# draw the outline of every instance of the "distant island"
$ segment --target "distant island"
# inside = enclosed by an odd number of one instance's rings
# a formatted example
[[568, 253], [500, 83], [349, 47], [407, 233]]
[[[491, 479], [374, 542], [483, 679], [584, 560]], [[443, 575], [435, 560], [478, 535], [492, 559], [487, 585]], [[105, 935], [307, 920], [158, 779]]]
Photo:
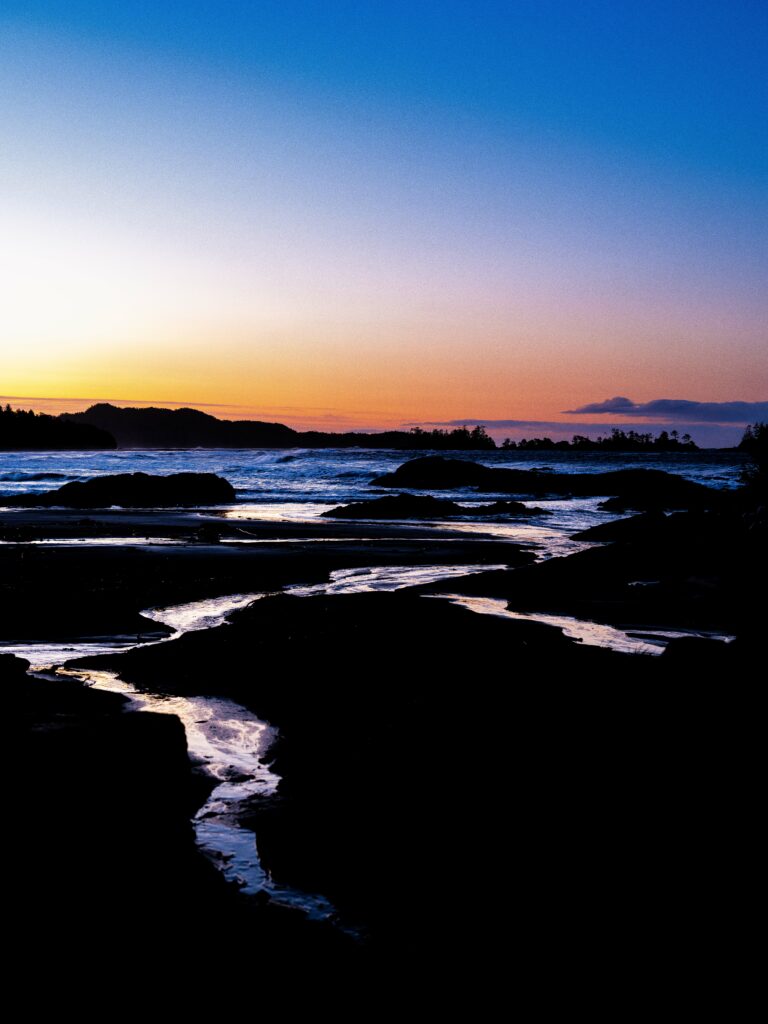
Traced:
[[106, 403], [99, 403], [82, 412], [54, 416], [6, 407], [0, 410], [0, 450], [84, 450], [142, 448], [157, 449], [216, 448], [357, 448], [414, 451], [483, 451], [492, 450], [602, 452], [689, 452], [699, 450], [689, 434], [663, 430], [658, 435], [615, 429], [607, 436], [593, 439], [577, 434], [569, 441], [556, 441], [546, 437], [514, 441], [508, 438], [498, 447], [483, 426], [427, 430], [417, 427], [402, 431], [328, 433], [316, 431], [298, 431], [283, 424], [253, 420], [225, 421], [195, 409], [122, 408]]
[[350, 448], [418, 450], [481, 450], [496, 449], [496, 444], [483, 427], [425, 431], [419, 428], [404, 431], [329, 433], [314, 431], [300, 432], [283, 424], [249, 420], [232, 421], [219, 419], [202, 411], [186, 408], [173, 410], [161, 408], [119, 408], [107, 403], [99, 403], [80, 413], [62, 414], [60, 419], [67, 422], [97, 427], [111, 435], [119, 448]]
[[517, 442], [507, 438], [500, 447], [506, 450], [565, 451], [656, 452], [696, 451], [700, 450], [687, 432], [680, 436], [677, 430], [663, 430], [655, 437], [650, 433], [640, 433], [634, 430], [624, 431], [615, 427], [608, 436], [594, 439], [581, 435], [574, 435], [571, 441], [554, 441], [548, 438], [523, 439]]

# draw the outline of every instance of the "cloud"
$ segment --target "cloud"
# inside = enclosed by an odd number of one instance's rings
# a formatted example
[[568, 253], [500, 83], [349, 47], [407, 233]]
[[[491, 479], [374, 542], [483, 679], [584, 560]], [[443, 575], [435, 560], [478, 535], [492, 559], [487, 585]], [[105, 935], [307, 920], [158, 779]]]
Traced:
[[636, 416], [650, 419], [679, 422], [683, 421], [689, 424], [704, 423], [737, 424], [744, 425], [755, 422], [768, 420], [768, 402], [747, 402], [741, 401], [719, 402], [700, 402], [681, 399], [659, 399], [644, 403], [636, 403], [622, 395], [601, 402], [591, 403], [575, 409], [565, 410], [565, 414], [608, 414], [626, 416]]

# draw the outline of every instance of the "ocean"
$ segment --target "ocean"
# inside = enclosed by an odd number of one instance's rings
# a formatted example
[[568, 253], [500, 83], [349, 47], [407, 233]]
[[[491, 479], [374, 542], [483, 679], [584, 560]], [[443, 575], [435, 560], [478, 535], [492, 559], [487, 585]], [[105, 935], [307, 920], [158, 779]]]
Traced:
[[[209, 472], [224, 476], [237, 490], [239, 504], [256, 505], [260, 513], [290, 518], [315, 514], [318, 506], [328, 507], [372, 497], [370, 480], [417, 456], [441, 454], [499, 468], [543, 469], [561, 473], [596, 473], [626, 468], [649, 468], [667, 471], [715, 488], [735, 488], [745, 456], [733, 451], [709, 450], [679, 453], [524, 452], [514, 451], [451, 452], [445, 453], [358, 449], [213, 449], [143, 450], [130, 449], [113, 451], [0, 452], [0, 499], [2, 495], [41, 493], [68, 482], [107, 474], [141, 472], [164, 475], [180, 472]], [[440, 492], [457, 500], [467, 500], [472, 491]], [[493, 495], [483, 495], [483, 500], [493, 500]]]

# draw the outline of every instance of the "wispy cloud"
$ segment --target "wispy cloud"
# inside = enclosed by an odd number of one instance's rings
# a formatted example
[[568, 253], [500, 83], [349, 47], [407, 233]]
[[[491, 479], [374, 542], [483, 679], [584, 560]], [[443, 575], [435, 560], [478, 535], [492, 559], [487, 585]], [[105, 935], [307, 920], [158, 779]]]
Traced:
[[643, 403], [636, 403], [625, 396], [617, 396], [600, 402], [591, 403], [575, 409], [565, 410], [564, 414], [602, 414], [628, 416], [676, 422], [683, 421], [689, 424], [703, 423], [744, 424], [768, 420], [768, 402], [747, 402], [741, 401], [719, 402], [702, 402], [680, 399], [658, 399]]

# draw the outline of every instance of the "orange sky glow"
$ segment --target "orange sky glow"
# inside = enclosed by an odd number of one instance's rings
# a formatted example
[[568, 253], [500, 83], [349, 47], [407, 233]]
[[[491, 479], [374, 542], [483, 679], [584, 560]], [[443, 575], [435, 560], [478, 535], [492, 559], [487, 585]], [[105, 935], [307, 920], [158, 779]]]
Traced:
[[[466, 78], [439, 71], [454, 65], [438, 60], [426, 75], [422, 48], [410, 49], [412, 10], [402, 26], [394, 9], [381, 17], [405, 29], [372, 66], [354, 47], [337, 50], [338, 23], [306, 51], [269, 36], [263, 18], [236, 31], [213, 11], [206, 31], [192, 18], [187, 52], [175, 33], [135, 38], [132, 19], [109, 21], [101, 31], [0, 18], [5, 58], [0, 67], [2, 137], [15, 139], [2, 155], [0, 203], [0, 390], [17, 405], [58, 412], [108, 398], [121, 404], [191, 405], [225, 417], [277, 420], [299, 428], [382, 429], [413, 423], [500, 420], [572, 421], [563, 411], [623, 394], [639, 402], [667, 398], [706, 402], [763, 402], [768, 396], [766, 193], [759, 176], [758, 109], [748, 123], [723, 115], [716, 132], [696, 118], [707, 89], [740, 114], [747, 66], [723, 58], [717, 73], [692, 50], [695, 103], [675, 109], [663, 102], [668, 76], [681, 67], [679, 46], [669, 54], [656, 36], [639, 47], [646, 70], [649, 45], [656, 47], [662, 92], [654, 77], [631, 88], [599, 49], [588, 60], [555, 38], [537, 13], [499, 13], [498, 31], [487, 33], [457, 7], [436, 22], [423, 11], [425, 39], [441, 40]], [[481, 74], [464, 60], [466, 32], [478, 32]], [[516, 49], [517, 18], [529, 18], [535, 44]], [[540, 72], [547, 58], [573, 73], [561, 82]], [[218, 34], [226, 62], [209, 59], [206, 42]], [[365, 41], [378, 54], [376, 33]], [[631, 111], [635, 135], [625, 134]]]

